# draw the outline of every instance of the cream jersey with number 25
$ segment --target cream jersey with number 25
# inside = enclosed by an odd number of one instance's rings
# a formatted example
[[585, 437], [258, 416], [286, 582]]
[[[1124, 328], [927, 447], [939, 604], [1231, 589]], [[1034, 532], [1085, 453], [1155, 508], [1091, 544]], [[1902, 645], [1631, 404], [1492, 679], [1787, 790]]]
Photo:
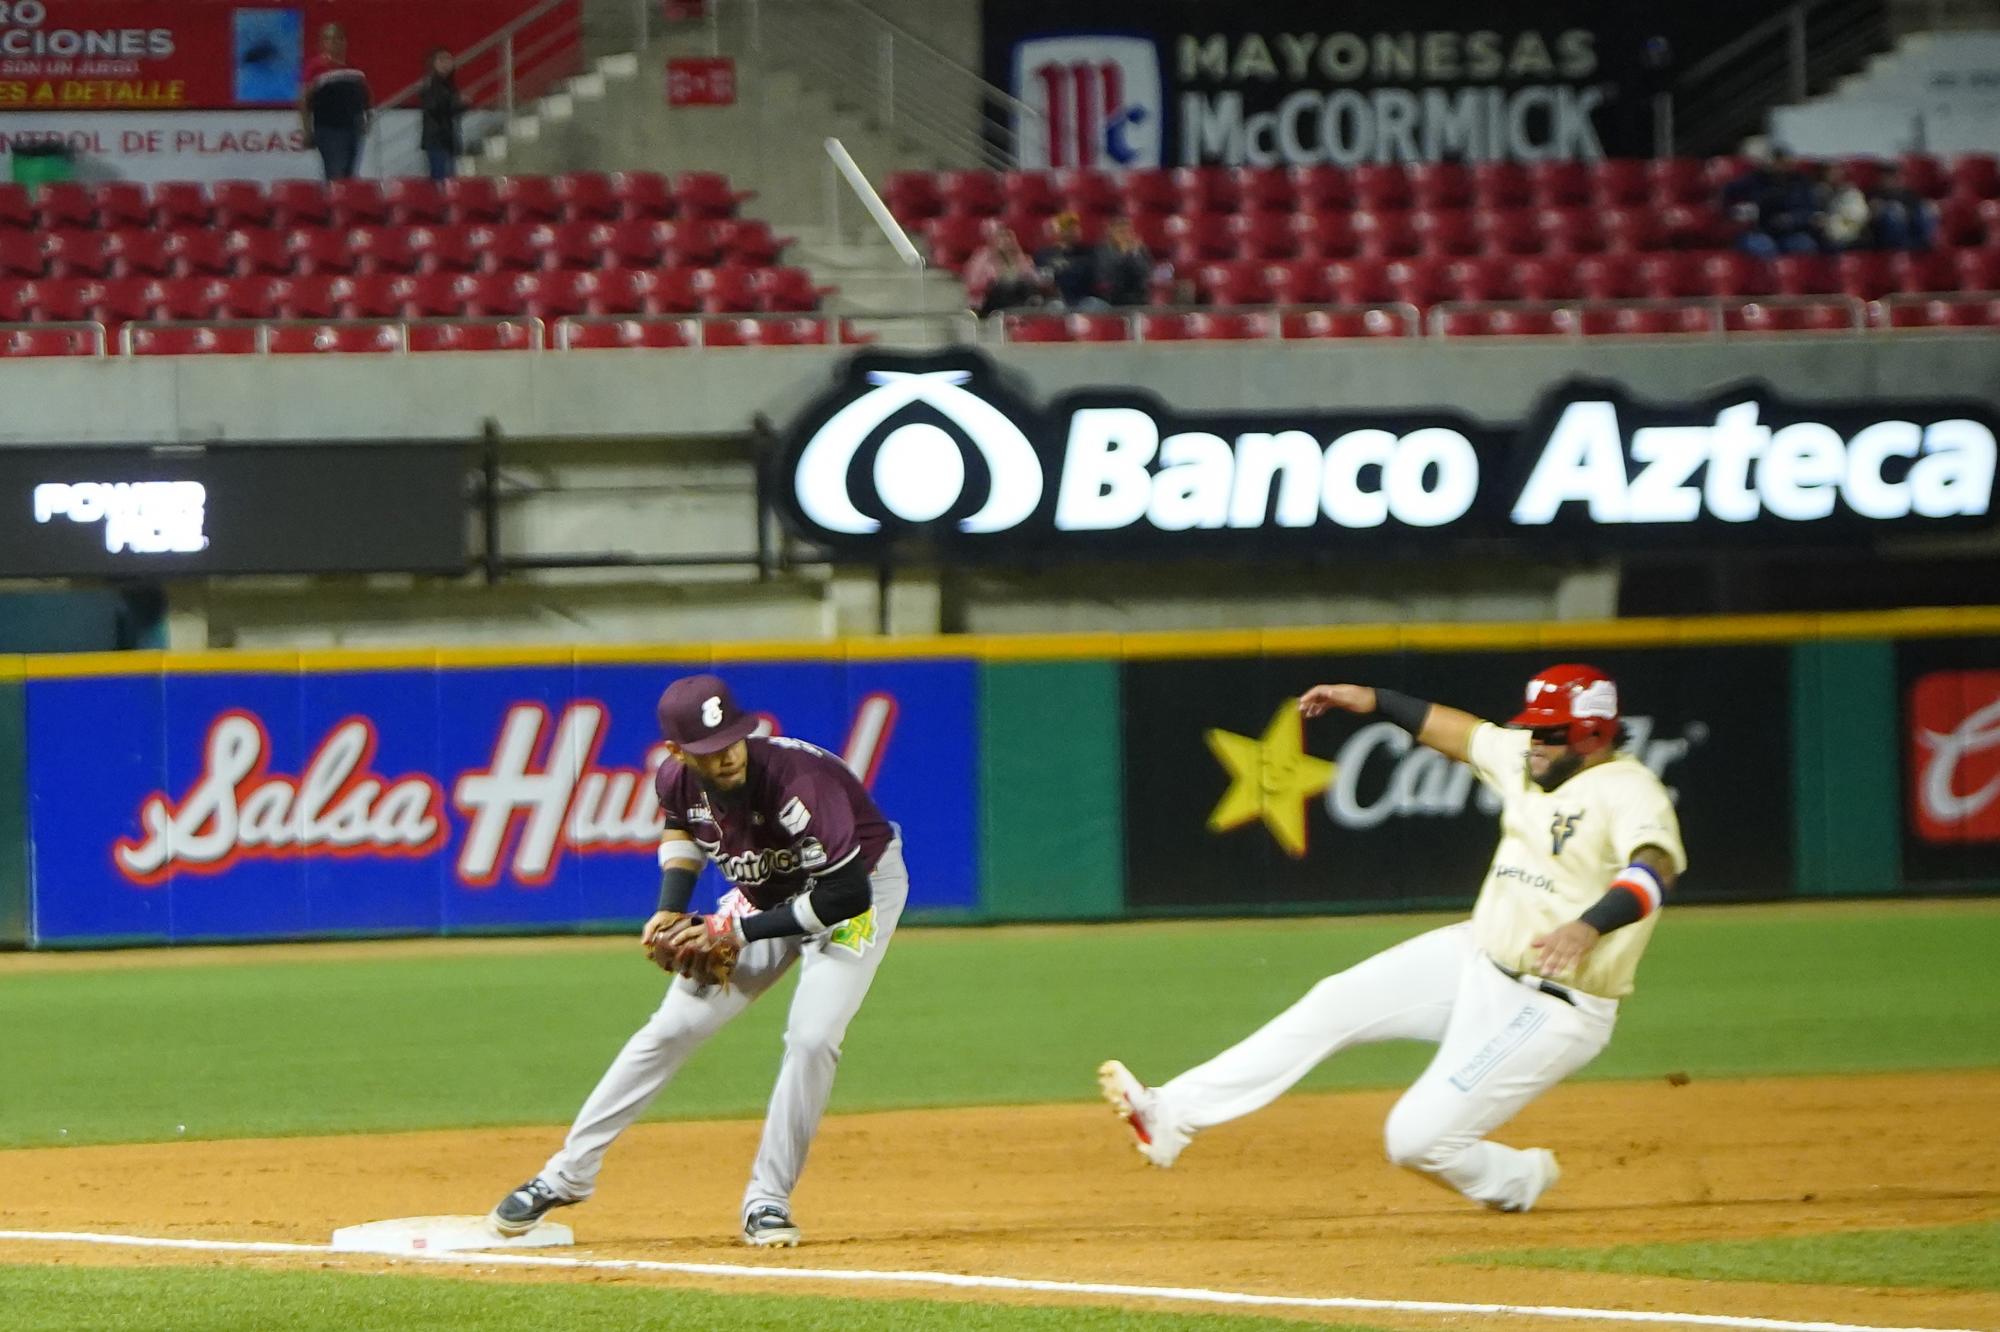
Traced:
[[[1677, 874], [1685, 869], [1686, 859], [1674, 806], [1661, 781], [1638, 760], [1623, 754], [1573, 775], [1553, 791], [1544, 792], [1528, 776], [1529, 732], [1481, 722], [1469, 738], [1469, 761], [1477, 776], [1503, 799], [1500, 841], [1471, 916], [1476, 946], [1505, 966], [1525, 973], [1537, 970], [1533, 939], [1577, 918], [1603, 895], [1639, 848], [1652, 844], [1671, 857]], [[1595, 995], [1616, 999], [1632, 992], [1636, 968], [1660, 915], [1658, 911], [1601, 939], [1574, 976], [1552, 977]]]

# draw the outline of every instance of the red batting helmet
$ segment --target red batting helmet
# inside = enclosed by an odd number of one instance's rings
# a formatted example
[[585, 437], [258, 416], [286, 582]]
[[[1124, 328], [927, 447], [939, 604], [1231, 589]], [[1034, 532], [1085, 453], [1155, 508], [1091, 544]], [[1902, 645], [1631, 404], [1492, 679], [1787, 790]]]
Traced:
[[1515, 727], [1539, 729], [1567, 726], [1567, 743], [1573, 746], [1593, 736], [1615, 741], [1619, 727], [1619, 703], [1616, 685], [1604, 672], [1587, 664], [1560, 664], [1544, 669], [1526, 685], [1526, 704], [1509, 724]]

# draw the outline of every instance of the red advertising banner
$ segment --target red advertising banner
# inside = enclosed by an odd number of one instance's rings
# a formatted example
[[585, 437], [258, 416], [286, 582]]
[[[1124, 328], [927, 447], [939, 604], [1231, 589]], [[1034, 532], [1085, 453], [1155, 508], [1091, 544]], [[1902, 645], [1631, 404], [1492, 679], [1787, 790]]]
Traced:
[[699, 58], [670, 58], [667, 63], [666, 89], [668, 105], [672, 107], [734, 105], [736, 98], [735, 64], [731, 57], [703, 57]]
[[[299, 74], [326, 23], [340, 23], [349, 36], [349, 60], [368, 74], [379, 101], [420, 79], [432, 49], [465, 50], [532, 7], [534, 0], [317, 0], [281, 8], [243, 6], [218, 0], [23, 0], [0, 4], [0, 112], [212, 110], [289, 106], [297, 99]], [[581, 0], [570, 0], [522, 31], [516, 48], [548, 53], [564, 50], [564, 32], [579, 33]], [[459, 78], [463, 90], [487, 71], [477, 67]]]
[[1915, 828], [1920, 838], [1934, 844], [2000, 842], [2000, 670], [1946, 670], [1921, 676], [1910, 693], [1909, 767]]

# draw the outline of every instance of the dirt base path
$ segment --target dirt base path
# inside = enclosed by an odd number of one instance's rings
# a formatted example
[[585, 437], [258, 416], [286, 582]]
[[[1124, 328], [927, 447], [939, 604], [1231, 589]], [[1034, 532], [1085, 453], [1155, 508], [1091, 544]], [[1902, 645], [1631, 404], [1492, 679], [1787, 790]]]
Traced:
[[[559, 1216], [576, 1228], [576, 1256], [891, 1271], [920, 1270], [1259, 1292], [1721, 1313], [1900, 1327], [2000, 1329], [2000, 1294], [1711, 1282], [1460, 1265], [1450, 1257], [1517, 1248], [1743, 1238], [1950, 1224], [2000, 1218], [2000, 1070], [1955, 1073], [1694, 1083], [1572, 1083], [1548, 1095], [1500, 1135], [1505, 1142], [1556, 1146], [1566, 1175], [1538, 1211], [1521, 1217], [1487, 1213], [1383, 1163], [1379, 1130], [1395, 1094], [1299, 1095], [1202, 1137], [1171, 1172], [1145, 1168], [1103, 1107], [1079, 1105], [847, 1115], [829, 1120], [795, 1205], [809, 1244], [794, 1253], [755, 1253], [733, 1242], [738, 1199], [759, 1126], [741, 1122], [640, 1125], [614, 1150], [597, 1198]], [[481, 1212], [542, 1162], [560, 1130], [502, 1130], [0, 1151], [6, 1201], [0, 1228], [324, 1243], [335, 1227], [384, 1217]], [[262, 1258], [0, 1242], [0, 1261], [381, 1264], [373, 1259]], [[548, 1278], [716, 1285], [704, 1278], [583, 1272]], [[1308, 1316], [1379, 1325], [1438, 1325], [1440, 1319], [1351, 1312]], [[953, 1297], [927, 1288], [840, 1285], [842, 1294]]]

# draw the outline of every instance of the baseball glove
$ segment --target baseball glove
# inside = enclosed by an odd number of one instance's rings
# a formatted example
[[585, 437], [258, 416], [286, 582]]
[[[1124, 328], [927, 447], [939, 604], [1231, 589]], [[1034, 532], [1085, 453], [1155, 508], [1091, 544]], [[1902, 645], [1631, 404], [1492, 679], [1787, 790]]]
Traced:
[[656, 932], [649, 950], [656, 964], [703, 987], [728, 984], [739, 953], [734, 931], [734, 922], [724, 917], [692, 915]]

